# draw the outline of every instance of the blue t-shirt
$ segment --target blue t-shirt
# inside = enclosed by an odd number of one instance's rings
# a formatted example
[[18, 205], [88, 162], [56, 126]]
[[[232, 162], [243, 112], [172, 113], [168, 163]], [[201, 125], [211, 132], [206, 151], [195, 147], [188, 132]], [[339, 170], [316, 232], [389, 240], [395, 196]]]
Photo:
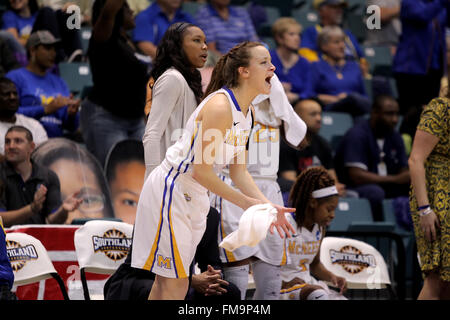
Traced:
[[9, 10], [3, 13], [2, 20], [3, 22], [2, 29], [6, 29], [13, 28], [17, 29], [20, 38], [27, 40], [32, 30], [36, 17], [37, 13], [33, 14], [29, 18], [25, 18], [18, 15], [12, 10]]
[[43, 76], [37, 75], [33, 73], [25, 68], [21, 68], [8, 72], [6, 77], [13, 81], [16, 85], [20, 101], [18, 112], [39, 121], [46, 130], [49, 138], [54, 137], [59, 137], [63, 135], [63, 130], [76, 131], [79, 121], [79, 113], [74, 117], [69, 117], [67, 111], [67, 106], [62, 107], [52, 114], [45, 115], [43, 104], [49, 104], [55, 97], [59, 95], [67, 97], [70, 96], [70, 92], [66, 84], [63, 79], [56, 75], [48, 72]]
[[[317, 41], [319, 31], [322, 27], [320, 25], [316, 25], [308, 28], [304, 30], [301, 36], [301, 43], [300, 48], [307, 48], [312, 50], [316, 52], [320, 52]], [[343, 30], [347, 37], [346, 41], [345, 54], [348, 59], [353, 60], [358, 60], [362, 57], [364, 57], [364, 53], [354, 35], [348, 30]]]
[[1, 224], [0, 225], [0, 285], [8, 285], [10, 289], [12, 288], [14, 280], [14, 276], [12, 268], [9, 259], [7, 255], [5, 233]]
[[378, 144], [377, 139], [374, 135], [369, 120], [364, 120], [357, 124], [346, 133], [336, 151], [335, 160], [335, 167], [341, 181], [350, 187], [355, 185], [349, 179], [346, 168], [351, 167], [357, 167], [379, 175], [378, 166], [383, 160], [386, 165], [387, 174], [398, 174], [400, 170], [407, 167], [407, 158], [403, 141], [401, 135], [395, 130], [385, 135], [383, 147], [381, 151]]
[[272, 59], [272, 63], [276, 68], [275, 72], [281, 82], [286, 82], [291, 83], [292, 87], [291, 91], [299, 95], [300, 98], [303, 99], [309, 98], [313, 96], [312, 88], [312, 84], [310, 78], [311, 74], [310, 65], [308, 61], [302, 57], [300, 57], [296, 64], [289, 69], [284, 68], [280, 59], [275, 49], [269, 51]]
[[205, 33], [207, 43], [215, 42], [217, 50], [223, 54], [227, 52], [236, 45], [244, 41], [259, 41], [251, 19], [247, 11], [242, 8], [231, 6], [229, 8], [229, 15], [228, 20], [224, 20], [210, 4], [208, 4], [198, 10], [196, 17], [198, 25]]
[[[311, 75], [312, 89], [316, 95], [321, 94], [337, 95], [344, 92], [348, 94], [355, 92], [367, 97], [364, 82], [360, 67], [358, 63], [354, 61], [347, 61], [343, 67], [332, 67], [328, 62], [321, 58], [320, 60], [311, 64]], [[337, 69], [342, 75], [342, 79], [339, 79]]]
[[183, 12], [180, 8], [176, 11], [174, 19], [170, 22], [167, 17], [156, 2], [155, 2], [137, 15], [135, 19], [136, 25], [132, 37], [134, 42], [148, 41], [156, 45], [158, 45], [164, 34], [171, 24], [178, 22], [184, 22], [195, 23], [194, 20], [190, 14]]

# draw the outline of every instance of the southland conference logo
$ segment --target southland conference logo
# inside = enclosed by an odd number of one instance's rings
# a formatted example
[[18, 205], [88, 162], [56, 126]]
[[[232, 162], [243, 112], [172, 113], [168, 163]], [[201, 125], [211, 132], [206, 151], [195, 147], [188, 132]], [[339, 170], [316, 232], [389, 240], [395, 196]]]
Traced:
[[94, 236], [92, 237], [94, 249], [94, 252], [102, 252], [109, 258], [115, 261], [125, 258], [130, 250], [132, 242], [132, 238], [127, 238], [125, 234], [121, 231], [116, 229], [112, 229], [107, 231], [101, 236]]
[[12, 269], [16, 272], [22, 269], [28, 261], [38, 259], [38, 255], [35, 247], [31, 244], [24, 246], [20, 245], [20, 243], [11, 240], [7, 240], [6, 243], [7, 254], [11, 264]]
[[344, 270], [352, 274], [356, 274], [362, 271], [368, 267], [376, 267], [376, 261], [373, 255], [369, 254], [364, 254], [358, 249], [352, 246], [348, 245], [343, 247], [338, 251], [331, 249], [330, 252], [330, 256], [332, 264], [338, 264], [342, 266]]

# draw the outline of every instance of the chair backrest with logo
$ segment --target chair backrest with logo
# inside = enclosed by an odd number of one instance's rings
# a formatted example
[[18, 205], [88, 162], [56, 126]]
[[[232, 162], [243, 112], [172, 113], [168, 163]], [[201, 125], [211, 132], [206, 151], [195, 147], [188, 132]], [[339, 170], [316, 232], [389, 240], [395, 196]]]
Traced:
[[372, 246], [364, 242], [355, 239], [332, 237], [325, 237], [322, 242], [320, 250], [320, 260], [325, 267], [334, 274], [345, 278], [349, 289], [381, 289], [391, 285], [388, 269], [385, 261], [382, 255]]
[[67, 291], [61, 278], [55, 269], [46, 249], [39, 239], [27, 234], [18, 232], [7, 233], [6, 240], [7, 253], [14, 273], [14, 285], [19, 286], [37, 282], [53, 277], [57, 281], [65, 300], [69, 300]]
[[76, 231], [74, 237], [75, 248], [80, 269], [81, 281], [82, 281], [84, 294], [86, 300], [90, 300], [85, 274], [87, 272], [105, 274], [112, 274], [125, 260], [131, 247], [133, 226], [127, 223], [115, 221], [97, 220], [92, 220], [87, 222]]

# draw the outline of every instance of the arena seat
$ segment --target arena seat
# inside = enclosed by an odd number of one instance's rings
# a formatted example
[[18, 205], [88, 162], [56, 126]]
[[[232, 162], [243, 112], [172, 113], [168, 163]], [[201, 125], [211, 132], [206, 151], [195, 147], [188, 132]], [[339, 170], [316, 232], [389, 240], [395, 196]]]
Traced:
[[[91, 300], [91, 296], [89, 290], [86, 278], [86, 272], [102, 274], [113, 274], [115, 271], [125, 260], [131, 247], [133, 227], [131, 224], [116, 221], [100, 220], [92, 220], [87, 222], [76, 231], [74, 237], [74, 241], [77, 258], [79, 264], [81, 279], [85, 300]], [[96, 297], [95, 298], [100, 299], [103, 297]]]
[[63, 62], [58, 65], [61, 78], [66, 82], [68, 86], [70, 91], [76, 96], [80, 95], [84, 87], [93, 85], [92, 79], [92, 75], [89, 63], [75, 62], [71, 63]]
[[14, 287], [34, 283], [51, 278], [54, 278], [57, 282], [61, 291], [64, 300], [69, 300], [69, 297], [66, 288], [62, 279], [55, 269], [46, 249], [40, 240], [30, 235], [19, 232], [11, 232], [6, 234], [6, 242], [7, 252], [14, 274]]
[[364, 198], [340, 198], [338, 205], [335, 211], [335, 217], [329, 226], [328, 230], [333, 231], [346, 231], [353, 225], [357, 225], [357, 223], [364, 225], [368, 223], [371, 224], [373, 223], [373, 219], [370, 204], [368, 200]]
[[322, 114], [322, 123], [319, 135], [328, 141], [334, 151], [337, 146], [339, 138], [343, 137], [347, 131], [349, 129], [353, 127], [353, 119], [351, 115], [347, 113], [339, 112], [324, 111]]

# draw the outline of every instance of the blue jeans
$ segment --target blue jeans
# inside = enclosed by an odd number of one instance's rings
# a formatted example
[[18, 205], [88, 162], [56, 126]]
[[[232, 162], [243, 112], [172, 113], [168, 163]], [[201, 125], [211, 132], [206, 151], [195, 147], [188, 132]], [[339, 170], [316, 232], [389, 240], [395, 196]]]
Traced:
[[129, 139], [142, 140], [145, 128], [145, 123], [144, 118], [132, 119], [125, 119], [114, 115], [102, 107], [94, 103], [87, 99], [84, 99], [80, 112], [80, 122], [83, 138], [87, 148], [99, 161], [103, 168], [107, 156], [111, 148], [117, 143], [123, 140]]

